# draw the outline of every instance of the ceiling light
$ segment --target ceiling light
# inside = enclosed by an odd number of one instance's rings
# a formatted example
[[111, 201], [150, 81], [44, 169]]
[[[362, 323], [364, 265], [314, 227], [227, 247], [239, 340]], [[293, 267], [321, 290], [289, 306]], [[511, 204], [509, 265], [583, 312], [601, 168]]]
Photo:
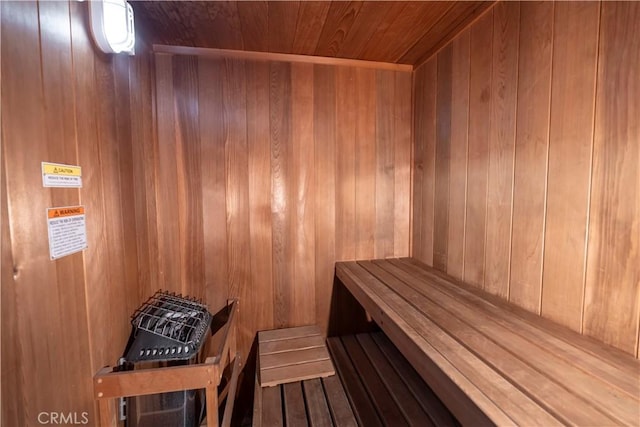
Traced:
[[126, 0], [92, 0], [88, 2], [89, 4], [90, 20], [91, 31], [98, 47], [105, 53], [119, 53], [124, 52], [133, 55], [134, 51], [135, 36], [133, 10]]

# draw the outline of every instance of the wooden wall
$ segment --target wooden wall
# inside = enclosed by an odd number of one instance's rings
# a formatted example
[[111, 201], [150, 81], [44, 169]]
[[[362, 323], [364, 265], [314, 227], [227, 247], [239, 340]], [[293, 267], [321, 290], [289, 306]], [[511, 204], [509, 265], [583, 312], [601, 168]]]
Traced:
[[[97, 425], [92, 392], [92, 375], [102, 366], [115, 363], [123, 350], [130, 330], [129, 317], [149, 291], [140, 288], [138, 267], [147, 262], [136, 241], [137, 208], [143, 202], [134, 196], [133, 184], [144, 180], [135, 164], [147, 155], [140, 142], [152, 137], [151, 78], [150, 56], [142, 51], [135, 57], [118, 56], [110, 57], [99, 54], [88, 36], [87, 2], [10, 2], [2, 1], [1, 7], [2, 143], [2, 307], [1, 318], [2, 426], [38, 426], [40, 412], [56, 412], [75, 415], [74, 420], [83, 421], [82, 413], [87, 411], [88, 425]], [[81, 204], [86, 207], [88, 250], [54, 261], [49, 260], [45, 208]], [[83, 171], [83, 189], [43, 189], [40, 167], [41, 160], [80, 165]], [[40, 420], [48, 422], [50, 416], [44, 415]]]
[[159, 286], [206, 298], [212, 308], [221, 306], [228, 297], [240, 297], [241, 345], [245, 354], [257, 330], [315, 323], [327, 328], [335, 260], [409, 255], [411, 124], [411, 73], [340, 66], [156, 54], [158, 139], [144, 162], [155, 179], [156, 205], [148, 211], [151, 258], [157, 258]]
[[640, 303], [640, 4], [631, 2], [570, 2], [566, 3], [500, 2], [415, 72], [415, 158], [412, 255], [438, 268], [533, 311], [638, 356]]

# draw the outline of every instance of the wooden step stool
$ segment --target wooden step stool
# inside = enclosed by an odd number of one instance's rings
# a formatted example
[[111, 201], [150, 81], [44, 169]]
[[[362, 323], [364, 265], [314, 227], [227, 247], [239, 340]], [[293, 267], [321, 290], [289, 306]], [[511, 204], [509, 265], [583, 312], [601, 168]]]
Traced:
[[270, 387], [282, 384], [310, 379], [327, 377], [335, 374], [335, 370], [319, 327], [314, 325], [258, 332], [259, 372], [260, 387]]
[[273, 427], [286, 425], [299, 426], [311, 425], [328, 426], [335, 425], [349, 427], [356, 427], [356, 421], [348, 400], [335, 369], [319, 327], [315, 326], [300, 327], [258, 332], [258, 369], [255, 386], [253, 427]]

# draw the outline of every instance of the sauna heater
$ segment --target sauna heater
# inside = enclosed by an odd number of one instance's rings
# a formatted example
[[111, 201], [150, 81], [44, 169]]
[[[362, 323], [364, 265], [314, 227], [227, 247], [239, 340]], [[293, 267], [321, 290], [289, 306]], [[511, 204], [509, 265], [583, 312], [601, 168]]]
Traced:
[[[194, 299], [166, 292], [158, 291], [135, 311], [132, 317], [132, 330], [120, 364], [120, 370], [133, 370], [186, 365], [205, 362], [207, 346], [206, 342], [210, 334], [212, 316], [205, 305]], [[144, 396], [128, 397], [123, 402], [122, 412], [126, 418], [125, 426], [130, 427], [198, 427], [204, 415], [204, 390], [185, 390]]]

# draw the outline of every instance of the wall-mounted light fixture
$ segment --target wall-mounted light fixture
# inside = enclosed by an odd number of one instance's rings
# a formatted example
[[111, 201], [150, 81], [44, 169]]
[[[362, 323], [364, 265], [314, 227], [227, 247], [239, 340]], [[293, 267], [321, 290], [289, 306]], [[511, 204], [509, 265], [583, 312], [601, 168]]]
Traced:
[[135, 36], [133, 10], [126, 0], [89, 0], [89, 8], [91, 32], [98, 47], [105, 53], [120, 53], [122, 52], [134, 55]]

